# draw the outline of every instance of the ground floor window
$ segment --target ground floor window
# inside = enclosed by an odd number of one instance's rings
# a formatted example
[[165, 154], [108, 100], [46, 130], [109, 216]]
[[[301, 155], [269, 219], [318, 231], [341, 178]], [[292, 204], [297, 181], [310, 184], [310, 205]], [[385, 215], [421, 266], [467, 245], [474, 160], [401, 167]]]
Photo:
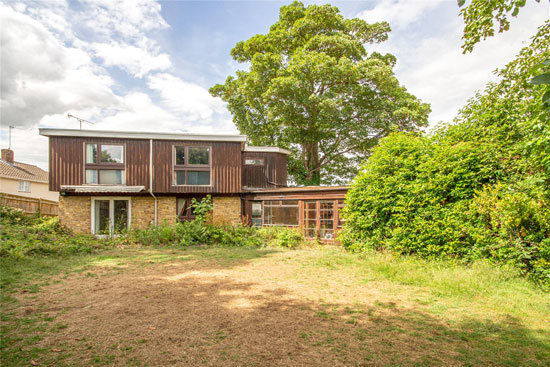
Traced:
[[305, 200], [266, 200], [262, 201], [258, 200], [250, 202], [250, 217], [252, 226], [276, 226], [301, 227], [304, 233], [307, 238], [316, 238], [326, 241], [330, 241], [335, 240], [337, 231], [341, 229], [344, 222], [341, 212], [345, 205], [343, 200], [334, 199], [326, 200], [317, 199]]
[[274, 201], [264, 201], [264, 208], [263, 212], [264, 218], [264, 226], [288, 226], [290, 227], [299, 226], [299, 205], [298, 200], [278, 200]]
[[262, 225], [262, 202], [258, 201], [251, 203], [251, 218], [252, 226], [259, 227], [263, 226]]
[[[191, 221], [195, 219], [195, 214], [193, 210], [192, 203], [192, 198], [177, 198], [177, 211], [178, 219], [180, 222], [187, 221]], [[200, 200], [200, 198], [195, 198], [196, 200]]]
[[319, 235], [320, 239], [329, 240], [334, 240], [334, 201], [320, 201], [319, 212]]
[[342, 213], [343, 209], [345, 206], [345, 204], [343, 200], [338, 200], [337, 203], [338, 207], [337, 214], [337, 229], [342, 229], [344, 222], [345, 224], [345, 220], [343, 217]]
[[115, 235], [123, 233], [129, 229], [130, 223], [130, 199], [126, 198], [94, 198], [92, 201], [92, 233], [99, 235]]

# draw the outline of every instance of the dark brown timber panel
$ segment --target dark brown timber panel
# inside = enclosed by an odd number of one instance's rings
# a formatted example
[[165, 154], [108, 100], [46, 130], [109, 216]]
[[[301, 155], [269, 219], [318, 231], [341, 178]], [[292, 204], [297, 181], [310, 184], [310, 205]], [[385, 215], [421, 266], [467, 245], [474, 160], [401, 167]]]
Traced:
[[126, 185], [131, 186], [144, 186], [149, 189], [149, 140], [125, 139], [99, 138], [67, 137], [49, 137], [49, 189], [52, 191], [59, 191], [61, 185], [84, 185], [84, 143], [102, 143], [123, 144], [125, 148]]
[[[159, 140], [153, 142], [153, 168], [154, 184], [153, 191], [160, 193], [241, 193], [241, 143], [237, 142], [204, 142], [182, 141]], [[186, 145], [207, 146], [211, 147], [211, 186], [173, 186], [173, 145]]]
[[[260, 188], [281, 187], [287, 185], [287, 158], [285, 154], [280, 153], [244, 152], [242, 156], [243, 172], [243, 186], [247, 188]], [[262, 165], [245, 165], [245, 159], [261, 159], [265, 163]]]

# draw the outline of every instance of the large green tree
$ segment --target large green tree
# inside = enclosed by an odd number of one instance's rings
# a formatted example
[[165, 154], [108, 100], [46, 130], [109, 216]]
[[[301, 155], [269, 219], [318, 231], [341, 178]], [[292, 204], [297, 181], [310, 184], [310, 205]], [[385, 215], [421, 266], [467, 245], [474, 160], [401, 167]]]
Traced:
[[397, 80], [392, 70], [396, 61], [393, 55], [366, 52], [365, 44], [379, 43], [387, 39], [390, 28], [386, 22], [370, 24], [360, 19], [344, 19], [338, 8], [328, 5], [305, 6], [298, 1], [280, 8], [279, 21], [272, 25], [269, 32], [238, 43], [231, 52], [234, 60], [250, 65], [249, 71], [238, 71], [235, 76], [228, 77], [224, 84], [211, 87], [210, 93], [225, 100], [240, 132], [248, 135], [251, 144], [277, 145], [291, 149], [293, 153], [289, 160], [289, 172], [295, 183], [313, 185], [346, 182], [356, 174], [359, 163], [367, 157], [370, 149], [383, 137], [392, 131], [413, 131], [426, 124], [430, 108], [408, 92]]

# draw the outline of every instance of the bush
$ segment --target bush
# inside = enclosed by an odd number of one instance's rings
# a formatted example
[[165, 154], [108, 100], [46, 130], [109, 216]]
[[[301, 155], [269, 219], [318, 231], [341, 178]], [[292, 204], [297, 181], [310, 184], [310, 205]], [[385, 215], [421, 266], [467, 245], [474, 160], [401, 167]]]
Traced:
[[146, 245], [194, 246], [203, 245], [226, 247], [266, 247], [264, 246], [276, 247], [295, 248], [305, 242], [305, 239], [299, 231], [293, 229], [280, 227], [258, 228], [240, 225], [238, 226], [216, 226], [200, 220], [196, 220], [172, 225], [168, 225], [164, 223], [159, 226], [146, 229], [137, 229], [131, 232], [130, 237], [130, 241], [137, 244]]
[[[96, 250], [124, 244], [147, 246], [198, 246], [202, 245], [226, 247], [276, 247], [295, 248], [305, 242], [303, 235], [297, 230], [279, 227], [265, 228], [258, 228], [246, 226], [216, 226], [205, 222], [207, 209], [199, 220], [169, 225], [165, 223], [145, 229], [136, 229], [115, 238], [100, 238], [90, 235], [76, 235], [60, 225], [57, 217], [49, 218], [43, 218], [28, 216], [18, 210], [0, 205], [0, 257], [6, 257], [19, 258], [36, 255], [61, 255], [90, 253]], [[208, 208], [208, 199], [202, 202], [203, 207]]]
[[346, 222], [341, 238], [347, 248], [357, 250], [368, 248], [386, 249], [399, 254], [415, 254], [425, 257], [449, 257], [468, 262], [480, 258], [511, 265], [540, 282], [550, 286], [550, 158], [550, 113], [542, 98], [548, 87], [528, 83], [540, 71], [540, 65], [550, 57], [548, 46], [550, 22], [546, 22], [539, 29], [531, 44], [520, 51], [516, 59], [497, 72], [501, 79], [498, 83], [489, 83], [483, 93], [477, 93], [458, 114], [453, 124], [442, 125], [430, 136], [419, 136], [403, 133], [396, 133], [389, 136], [374, 150], [353, 183], [347, 197]]
[[506, 158], [514, 148], [498, 149], [499, 141], [480, 144], [474, 141], [456, 142], [454, 137], [461, 126], [449, 127], [451, 139], [440, 132], [431, 138], [405, 133], [392, 134], [381, 142], [352, 184], [344, 211], [346, 222], [340, 239], [345, 247], [356, 252], [367, 249], [386, 250], [399, 254], [413, 254], [428, 258], [452, 258], [467, 262], [481, 258], [512, 265], [543, 283], [550, 282], [549, 258], [550, 234], [550, 208], [545, 193], [544, 179], [535, 174], [517, 173], [525, 170], [527, 163], [518, 159], [511, 162]]
[[0, 225], [20, 225], [29, 224], [33, 222], [33, 217], [24, 214], [22, 210], [16, 209], [8, 206], [0, 205]]
[[16, 209], [0, 205], [0, 257], [6, 257], [19, 258], [36, 255], [57, 255], [80, 254], [90, 253], [98, 249], [111, 247], [115, 244], [114, 240], [99, 239], [95, 237], [87, 235], [75, 235], [61, 226], [58, 221], [57, 217], [48, 218], [42, 217], [29, 216]]
[[264, 227], [256, 229], [258, 236], [263, 239], [267, 246], [275, 247], [292, 248], [296, 248], [306, 243], [306, 239], [301, 231], [297, 229], [284, 227]]

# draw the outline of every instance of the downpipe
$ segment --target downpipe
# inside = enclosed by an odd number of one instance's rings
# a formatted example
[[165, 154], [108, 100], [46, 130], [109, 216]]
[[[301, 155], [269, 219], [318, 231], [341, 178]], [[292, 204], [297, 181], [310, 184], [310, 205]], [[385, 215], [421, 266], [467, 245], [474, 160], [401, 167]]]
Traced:
[[150, 187], [148, 190], [149, 194], [154, 198], [154, 225], [158, 227], [158, 212], [157, 197], [153, 194], [152, 190], [153, 182], [153, 141], [154, 140], [150, 139], [150, 155], [149, 159], [150, 179]]

